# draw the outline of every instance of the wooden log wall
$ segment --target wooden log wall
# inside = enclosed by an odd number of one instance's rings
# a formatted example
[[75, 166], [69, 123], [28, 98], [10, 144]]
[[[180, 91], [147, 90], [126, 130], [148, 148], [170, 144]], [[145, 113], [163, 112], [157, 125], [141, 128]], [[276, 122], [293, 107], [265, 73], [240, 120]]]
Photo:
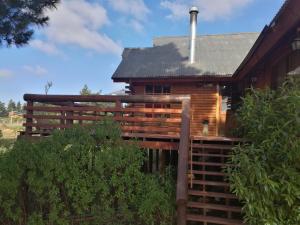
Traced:
[[[221, 108], [221, 100], [219, 92], [219, 88], [218, 84], [204, 84], [192, 82], [170, 83], [161, 83], [161, 81], [154, 81], [150, 83], [141, 82], [137, 82], [131, 83], [130, 89], [132, 90], [132, 94], [135, 95], [146, 94], [145, 89], [146, 84], [155, 84], [153, 85], [162, 84], [169, 84], [171, 88], [171, 92], [170, 95], [191, 95], [191, 126], [190, 130], [192, 136], [203, 136], [204, 122], [208, 120], [208, 136], [219, 136], [219, 129], [223, 128], [219, 126], [225, 121], [222, 121]], [[173, 105], [172, 108], [177, 107]]]

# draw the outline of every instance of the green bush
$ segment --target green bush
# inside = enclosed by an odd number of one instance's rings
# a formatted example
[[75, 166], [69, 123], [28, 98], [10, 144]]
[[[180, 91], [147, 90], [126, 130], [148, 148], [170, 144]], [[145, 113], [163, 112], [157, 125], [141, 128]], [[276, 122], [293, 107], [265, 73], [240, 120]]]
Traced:
[[117, 225], [134, 224], [172, 224], [174, 212], [174, 185], [170, 175], [160, 176], [141, 173], [141, 169], [144, 159], [143, 153], [136, 145], [126, 143], [121, 139], [118, 125], [109, 121], [105, 121], [95, 126], [87, 127], [77, 127], [61, 132], [56, 132], [50, 137], [37, 142], [17, 141], [11, 150], [0, 155], [0, 224], [14, 224], [43, 225], [47, 224], [60, 225], [71, 224], [71, 218], [92, 218], [92, 220], [78, 223], [90, 225], [113, 224]]
[[235, 166], [227, 169], [230, 175], [229, 178], [233, 192], [235, 192], [244, 204], [245, 219], [249, 225], [300, 225], [300, 85], [299, 80], [289, 80], [283, 84], [281, 88], [276, 91], [269, 90], [261, 91], [251, 90], [249, 94], [243, 99], [243, 104], [238, 113], [238, 118], [240, 129], [240, 133], [252, 143], [235, 148], [234, 153], [230, 160], [230, 164]]

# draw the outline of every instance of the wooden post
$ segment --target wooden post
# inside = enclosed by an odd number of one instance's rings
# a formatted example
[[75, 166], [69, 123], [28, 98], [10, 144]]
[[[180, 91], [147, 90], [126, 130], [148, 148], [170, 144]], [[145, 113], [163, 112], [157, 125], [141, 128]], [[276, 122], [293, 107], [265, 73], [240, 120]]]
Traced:
[[[64, 119], [60, 119], [60, 123], [61, 125], [65, 125], [65, 120]], [[65, 117], [65, 112], [63, 111], [61, 111], [60, 114], [62, 117]]]
[[[121, 109], [122, 108], [122, 104], [120, 100], [118, 100], [115, 102], [115, 106], [117, 109]], [[121, 112], [116, 112], [115, 115], [115, 117], [121, 117]]]
[[[67, 117], [72, 116], [74, 115], [74, 111], [67, 111], [66, 114]], [[67, 119], [66, 122], [67, 125], [72, 125], [73, 123], [73, 119]], [[68, 105], [73, 107], [74, 105], [74, 103], [72, 102]]]
[[177, 187], [176, 193], [177, 213], [177, 225], [186, 225], [187, 218], [186, 213], [186, 209], [188, 194], [188, 153], [189, 149], [190, 131], [190, 99], [184, 99], [182, 102], [182, 117], [181, 128], [179, 148], [178, 157], [178, 164]]
[[[28, 118], [27, 116], [26, 121], [26, 125], [27, 123], [25, 130], [25, 135], [26, 135], [30, 136], [32, 132], [33, 128], [32, 130], [32, 126], [28, 126], [29, 123], [30, 125], [33, 121], [32, 117], [33, 115], [33, 110], [28, 110], [27, 108], [26, 115], [30, 117], [31, 115], [31, 118]], [[27, 101], [27, 107], [33, 107], [34, 103], [33, 105], [33, 101]]]
[[216, 91], [216, 136], [219, 136], [220, 122], [220, 117], [221, 109], [220, 111], [221, 106], [220, 101], [220, 86], [221, 85], [217, 84]]

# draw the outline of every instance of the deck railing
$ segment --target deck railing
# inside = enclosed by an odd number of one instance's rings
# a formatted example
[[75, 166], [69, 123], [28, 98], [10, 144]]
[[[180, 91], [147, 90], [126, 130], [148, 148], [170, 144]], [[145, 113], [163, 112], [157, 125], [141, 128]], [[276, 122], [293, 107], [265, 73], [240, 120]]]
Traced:
[[[141, 95], [127, 96], [116, 96], [94, 95], [85, 96], [71, 95], [41, 95], [25, 94], [24, 99], [27, 103], [25, 116], [26, 121], [24, 124], [25, 130], [22, 135], [29, 136], [45, 136], [50, 135], [53, 130], [70, 128], [75, 124], [79, 124], [84, 125], [110, 117], [121, 124], [122, 134], [124, 138], [140, 138], [142, 147], [161, 149], [169, 149], [178, 150], [177, 199], [177, 212], [178, 224], [182, 225], [186, 223], [186, 209], [188, 181], [187, 177], [188, 169], [188, 158], [190, 131], [190, 97], [170, 95], [166, 96], [145, 96]], [[160, 142], [146, 141], [150, 139], [179, 140], [179, 145], [171, 141]]]

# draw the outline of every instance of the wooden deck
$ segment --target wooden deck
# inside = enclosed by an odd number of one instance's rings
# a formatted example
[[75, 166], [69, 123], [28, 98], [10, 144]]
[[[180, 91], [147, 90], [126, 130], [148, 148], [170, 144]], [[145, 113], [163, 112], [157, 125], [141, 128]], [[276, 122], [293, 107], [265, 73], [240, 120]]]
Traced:
[[[226, 164], [225, 160], [233, 145], [242, 141], [241, 139], [209, 136], [191, 136], [191, 96], [181, 95], [152, 96], [146, 95], [118, 96], [106, 96], [46, 95], [38, 95], [26, 94], [23, 99], [27, 102], [25, 118], [23, 137], [42, 137], [49, 136], [55, 130], [62, 130], [72, 127], [75, 123], [84, 126], [103, 119], [110, 118], [120, 123], [123, 139], [127, 141], [138, 140], [141, 148], [163, 151], [169, 151], [178, 153], [176, 198], [177, 204], [177, 224], [184, 225], [189, 223], [194, 224], [226, 224], [230, 225], [241, 224], [240, 220], [236, 219], [236, 214], [240, 213], [240, 207], [229, 203], [236, 197], [229, 192], [229, 185], [225, 180], [226, 175], [220, 169]], [[148, 103], [162, 105], [166, 104], [172, 107], [152, 108], [145, 107]], [[224, 199], [220, 205], [213, 200], [217, 198]], [[209, 212], [217, 212], [218, 217]]]

